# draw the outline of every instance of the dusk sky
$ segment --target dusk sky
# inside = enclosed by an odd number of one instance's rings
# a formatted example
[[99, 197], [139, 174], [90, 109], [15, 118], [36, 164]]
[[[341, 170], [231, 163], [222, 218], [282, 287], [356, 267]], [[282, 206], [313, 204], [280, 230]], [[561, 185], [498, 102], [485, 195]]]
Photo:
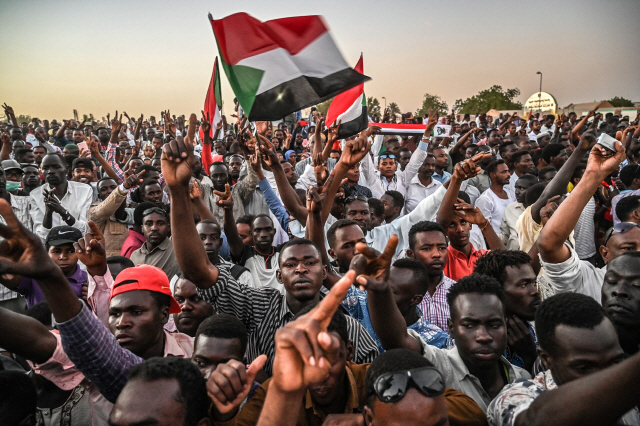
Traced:
[[[99, 118], [117, 109], [132, 116], [155, 115], [168, 107], [175, 115], [201, 111], [217, 49], [207, 13], [218, 19], [242, 10], [263, 21], [282, 17], [322, 14], [347, 62], [353, 66], [363, 52], [365, 73], [373, 79], [364, 85], [366, 94], [398, 103], [402, 111], [416, 111], [425, 93], [438, 94], [451, 106], [457, 98], [465, 99], [495, 84], [522, 90], [521, 103], [538, 90], [540, 70], [543, 74], [543, 90], [554, 95], [561, 106], [621, 96], [640, 102], [640, 0], [524, 1], [336, 1], [186, 1], [16, 1], [0, 0], [0, 62], [3, 66], [0, 81], [0, 102], [12, 105], [17, 113], [46, 119], [71, 118], [74, 107], [81, 115], [90, 113]], [[224, 73], [221, 77], [225, 114], [231, 114], [233, 95]]]

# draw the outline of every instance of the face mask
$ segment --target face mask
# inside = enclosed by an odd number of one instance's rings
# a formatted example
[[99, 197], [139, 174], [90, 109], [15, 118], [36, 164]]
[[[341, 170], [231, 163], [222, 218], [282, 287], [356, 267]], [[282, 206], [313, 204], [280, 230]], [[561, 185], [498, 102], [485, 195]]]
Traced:
[[6, 182], [6, 187], [7, 191], [12, 192], [17, 190], [20, 189], [21, 182], [9, 181]]

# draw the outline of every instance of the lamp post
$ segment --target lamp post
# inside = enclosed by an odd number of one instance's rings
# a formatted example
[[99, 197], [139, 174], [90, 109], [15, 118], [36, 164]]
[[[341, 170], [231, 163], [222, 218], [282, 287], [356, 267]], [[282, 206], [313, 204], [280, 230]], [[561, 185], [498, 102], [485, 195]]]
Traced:
[[383, 101], [384, 99], [384, 105], [383, 114], [384, 116], [384, 112], [386, 111], [386, 97], [382, 97]]
[[536, 73], [540, 75], [540, 84], [538, 96], [539, 100], [539, 114], [541, 114], [541, 97], [542, 79], [542, 73], [539, 71]]

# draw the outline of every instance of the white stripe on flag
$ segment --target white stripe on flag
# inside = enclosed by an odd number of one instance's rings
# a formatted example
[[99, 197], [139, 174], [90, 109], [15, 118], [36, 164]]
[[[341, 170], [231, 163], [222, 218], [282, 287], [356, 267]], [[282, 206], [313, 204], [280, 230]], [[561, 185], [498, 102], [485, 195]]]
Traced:
[[339, 119], [343, 123], [354, 121], [359, 118], [362, 114], [362, 107], [363, 95], [360, 95], [356, 100], [346, 111], [341, 114], [336, 118], [336, 123]]

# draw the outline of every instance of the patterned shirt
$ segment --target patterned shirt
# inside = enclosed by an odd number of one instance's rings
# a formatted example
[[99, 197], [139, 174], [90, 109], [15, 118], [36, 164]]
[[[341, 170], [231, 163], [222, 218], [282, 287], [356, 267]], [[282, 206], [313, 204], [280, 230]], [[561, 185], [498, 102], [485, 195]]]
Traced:
[[[521, 356], [512, 349], [507, 345], [504, 353], [504, 357], [512, 364], [525, 369], [524, 361]], [[535, 328], [530, 324], [532, 323], [527, 322], [527, 327], [537, 347], [538, 347], [537, 334], [536, 336]]]
[[[219, 269], [219, 276], [216, 284], [208, 289], [197, 289], [199, 295], [205, 300], [212, 304], [216, 312], [234, 315], [243, 322], [248, 331], [247, 360], [248, 365], [261, 354], [266, 354], [268, 359], [263, 369], [271, 376], [275, 351], [275, 334], [277, 330], [292, 320], [295, 316], [290, 310], [286, 301], [286, 294], [282, 294], [277, 290], [270, 287], [253, 288], [239, 283], [232, 277], [227, 270]], [[370, 362], [379, 354], [374, 341], [361, 324], [353, 318], [347, 316], [347, 325], [350, 339], [353, 343], [354, 349], [354, 362], [359, 363], [365, 363]], [[323, 286], [320, 291], [320, 298], [329, 293]]]
[[441, 279], [432, 297], [427, 291], [424, 297], [418, 307], [423, 314], [425, 319], [446, 332], [448, 332], [448, 320], [450, 317], [450, 308], [447, 299], [447, 295], [450, 289], [456, 282], [443, 274]]
[[[509, 385], [505, 386], [495, 399], [490, 404], [486, 412], [489, 426], [511, 426], [515, 425], [516, 417], [530, 407], [534, 400], [545, 392], [556, 389], [558, 387], [553, 378], [551, 371], [550, 370], [538, 374], [532, 379], [520, 379]], [[640, 425], [640, 417], [635, 409], [626, 413], [616, 424], [621, 425]]]
[[[33, 223], [29, 212], [30, 208], [29, 197], [17, 196], [8, 193], [10, 198], [10, 202], [13, 212], [16, 217], [29, 231], [33, 231]], [[5, 301], [17, 298], [19, 294], [0, 284], [0, 301]], [[2, 216], [0, 216], [0, 223], [6, 224], [6, 222]], [[0, 237], [0, 241], [4, 240], [4, 238]]]
[[346, 194], [348, 194], [347, 197], [353, 195], [360, 195], [364, 196], [368, 198], [372, 198], [373, 197], [372, 193], [370, 189], [364, 186], [357, 184], [353, 186], [348, 185], [348, 183], [346, 183], [342, 186]]
[[[345, 307], [351, 316], [359, 321], [375, 341], [378, 347], [380, 353], [385, 351], [373, 327], [369, 314], [367, 298], [367, 292], [359, 289], [354, 286], [351, 286], [341, 305]], [[435, 346], [439, 348], [445, 348], [450, 345], [451, 340], [447, 333], [438, 327], [425, 320], [420, 311], [418, 310], [419, 320], [408, 327], [418, 333], [427, 344]]]
[[[107, 156], [106, 160], [112, 168], [119, 179], [118, 183], [123, 183], [124, 179], [125, 173], [118, 164], [116, 160], [116, 148], [118, 148], [118, 145], [109, 143], [107, 152]], [[161, 173], [159, 176], [158, 182], [163, 189], [165, 186], [165, 181]], [[131, 201], [128, 198], [127, 202]]]

